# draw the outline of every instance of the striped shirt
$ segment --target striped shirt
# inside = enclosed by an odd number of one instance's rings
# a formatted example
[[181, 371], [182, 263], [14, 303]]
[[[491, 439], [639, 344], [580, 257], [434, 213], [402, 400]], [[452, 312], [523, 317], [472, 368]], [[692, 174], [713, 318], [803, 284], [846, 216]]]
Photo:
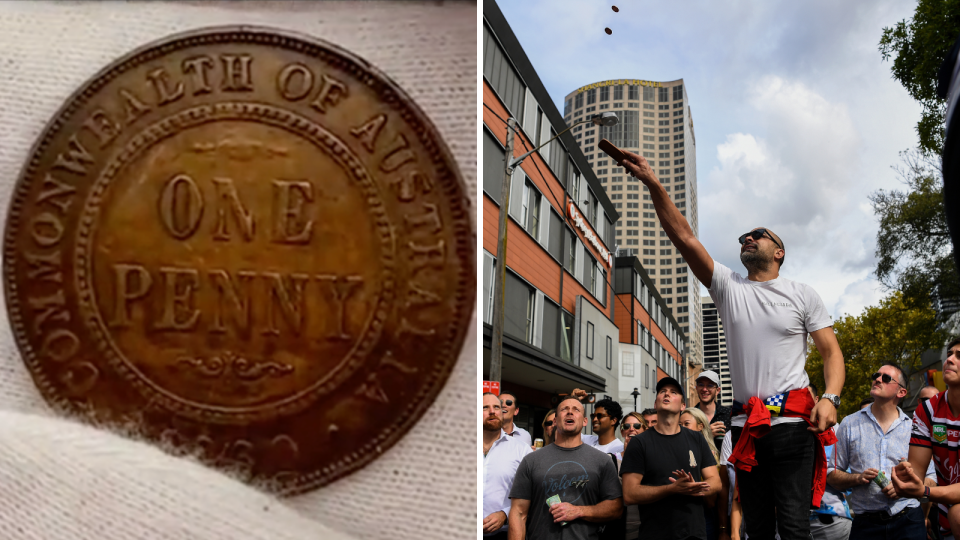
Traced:
[[[914, 412], [913, 424], [910, 445], [931, 449], [936, 472], [937, 486], [946, 486], [960, 482], [960, 456], [958, 456], [958, 445], [960, 445], [960, 418], [951, 413], [947, 398], [947, 390], [931, 398]], [[939, 523], [942, 534], [949, 534], [950, 528], [947, 516], [950, 506], [939, 503]]]

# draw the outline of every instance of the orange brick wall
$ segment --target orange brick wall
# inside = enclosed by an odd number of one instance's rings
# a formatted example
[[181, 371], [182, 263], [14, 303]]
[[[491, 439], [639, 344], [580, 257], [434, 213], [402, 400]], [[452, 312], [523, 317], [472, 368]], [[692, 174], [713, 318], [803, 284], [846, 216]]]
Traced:
[[[545, 249], [514, 221], [508, 219], [507, 265], [554, 301], [559, 301], [561, 266], [547, 253]], [[542, 204], [548, 204], [558, 212], [566, 223], [568, 218], [563, 206], [565, 193], [562, 183], [555, 179], [546, 162], [535, 152], [521, 163], [521, 168], [543, 194]], [[483, 107], [483, 121], [502, 144], [506, 145], [506, 120], [509, 114], [496, 95], [484, 80], [483, 99], [485, 105], [489, 105], [495, 112]], [[500, 207], [485, 194], [483, 200], [483, 248], [495, 255], [497, 251], [497, 242]], [[563, 308], [571, 313], [575, 312], [576, 295], [582, 295], [604, 313], [609, 313], [609, 305], [605, 307], [570, 274], [566, 273], [563, 280], [563, 299], [559, 302]], [[534, 147], [529, 139], [520, 130], [514, 138], [514, 157], [519, 157]], [[611, 280], [611, 269], [601, 262], [607, 273], [607, 302], [614, 301]], [[599, 253], [589, 243], [584, 241], [584, 246], [597, 260], [602, 261]], [[544, 206], [541, 212], [542, 220], [548, 215]]]

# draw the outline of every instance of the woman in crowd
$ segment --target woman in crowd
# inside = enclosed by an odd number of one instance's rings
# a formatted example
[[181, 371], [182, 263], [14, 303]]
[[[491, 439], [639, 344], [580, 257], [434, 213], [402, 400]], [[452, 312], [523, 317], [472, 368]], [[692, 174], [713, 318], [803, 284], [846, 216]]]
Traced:
[[[645, 421], [639, 413], [635, 412], [630, 412], [625, 415], [622, 421], [620, 428], [624, 443], [624, 453], [626, 450], [627, 446], [632, 438], [646, 430], [647, 426]], [[625, 516], [625, 540], [637, 540], [639, 532], [639, 511], [637, 505], [631, 505], [626, 507]], [[622, 451], [618, 456], [618, 460], [622, 460]]]
[[[684, 410], [680, 417], [681, 426], [701, 433], [705, 439], [708, 447], [712, 452], [717, 463], [720, 464], [720, 455], [711, 435], [709, 429], [705, 429], [708, 425], [707, 419], [703, 412], [693, 406]], [[704, 508], [708, 540], [717, 540], [719, 536], [719, 513], [721, 509], [718, 504], [718, 494], [713, 494], [705, 499]], [[725, 475], [721, 475], [721, 484], [726, 482]]]
[[542, 425], [544, 436], [544, 447], [552, 443], [553, 443], [556, 426], [556, 409], [550, 409], [545, 416], [543, 420]]

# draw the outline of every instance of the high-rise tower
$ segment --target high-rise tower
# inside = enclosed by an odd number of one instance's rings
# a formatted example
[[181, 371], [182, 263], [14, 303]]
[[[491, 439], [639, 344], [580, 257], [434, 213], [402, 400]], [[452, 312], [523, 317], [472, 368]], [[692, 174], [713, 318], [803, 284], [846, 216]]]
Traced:
[[575, 138], [621, 217], [616, 229], [615, 242], [621, 254], [635, 254], [651, 277], [655, 279], [658, 290], [689, 340], [688, 367], [702, 364], [702, 334], [699, 283], [660, 225], [646, 186], [627, 174], [595, 145], [605, 137], [616, 146], [644, 155], [676, 205], [687, 219], [694, 233], [698, 236], [696, 161], [696, 145], [690, 106], [683, 80], [663, 82], [632, 79], [615, 79], [586, 85], [568, 94], [564, 101], [564, 118], [568, 125], [588, 115], [615, 112], [621, 121], [614, 127], [602, 127], [586, 124], [573, 128]]

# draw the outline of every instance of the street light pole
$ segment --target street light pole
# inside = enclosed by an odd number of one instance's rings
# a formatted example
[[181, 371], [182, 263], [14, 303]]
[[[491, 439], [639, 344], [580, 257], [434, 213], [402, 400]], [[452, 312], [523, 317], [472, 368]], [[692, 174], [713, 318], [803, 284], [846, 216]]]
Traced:
[[488, 381], [501, 382], [503, 329], [505, 294], [505, 265], [507, 242], [507, 222], [512, 175], [515, 169], [523, 160], [579, 124], [590, 121], [599, 126], [612, 126], [618, 124], [618, 119], [614, 112], [605, 112], [576, 122], [547, 141], [517, 158], [513, 158], [514, 136], [517, 123], [513, 117], [509, 118], [507, 124], [507, 142], [505, 152], [505, 160], [504, 175], [502, 183], [498, 235], [493, 303], [490, 369]]
[[507, 221], [513, 169], [511, 165], [513, 154], [514, 132], [517, 121], [511, 116], [508, 120], [504, 175], [502, 181], [496, 262], [492, 320], [492, 336], [490, 366], [488, 377], [490, 381], [500, 382], [501, 378], [503, 329], [505, 292], [505, 256], [507, 244]]
[[637, 387], [636, 386], [631, 394], [634, 398], [634, 412], [637, 412], [637, 399], [640, 394]]

